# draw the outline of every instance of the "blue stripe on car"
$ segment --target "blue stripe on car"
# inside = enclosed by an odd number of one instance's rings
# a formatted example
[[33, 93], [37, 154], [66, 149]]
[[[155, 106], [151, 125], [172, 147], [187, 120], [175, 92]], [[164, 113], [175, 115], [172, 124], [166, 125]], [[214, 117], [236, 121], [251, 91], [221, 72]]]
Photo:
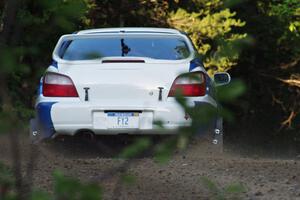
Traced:
[[58, 62], [56, 60], [52, 60], [51, 66], [56, 67], [54, 68], [58, 68]]
[[57, 102], [42, 102], [38, 104], [36, 108], [37, 113], [37, 117], [38, 125], [41, 131], [43, 139], [44, 138], [51, 138], [51, 137], [55, 132], [54, 125], [53, 127], [53, 122], [51, 116], [51, 112], [52, 106]]
[[206, 78], [205, 76], [206, 84], [206, 89], [207, 87], [206, 92], [206, 94], [211, 95], [209, 96], [213, 97], [215, 96], [214, 92], [215, 93], [211, 78], [206, 74], [205, 73]]
[[191, 61], [190, 62], [189, 71], [191, 71], [197, 67], [200, 67], [198, 66], [203, 67], [203, 64], [200, 58], [196, 58]]
[[66, 50], [72, 42], [72, 40], [68, 41], [63, 41], [61, 45], [58, 53], [60, 57], [63, 57], [63, 53], [64, 54]]
[[39, 83], [38, 90], [38, 96], [42, 94], [42, 92], [43, 86], [42, 88], [43, 84], [43, 78], [41, 78]]

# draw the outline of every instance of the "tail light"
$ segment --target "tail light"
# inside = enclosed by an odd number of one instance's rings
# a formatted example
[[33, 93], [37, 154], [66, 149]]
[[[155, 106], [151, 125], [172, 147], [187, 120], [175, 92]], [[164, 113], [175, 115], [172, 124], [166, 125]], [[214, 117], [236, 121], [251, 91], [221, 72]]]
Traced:
[[204, 96], [206, 92], [205, 76], [204, 73], [200, 72], [192, 72], [194, 73], [189, 73], [178, 76], [173, 83], [168, 96], [173, 97], [177, 95], [180, 95], [189, 97]]
[[47, 97], [78, 97], [78, 94], [76, 89], [74, 85], [72, 80], [67, 76], [61, 74], [53, 73], [48, 73], [44, 76], [43, 81], [43, 95]]

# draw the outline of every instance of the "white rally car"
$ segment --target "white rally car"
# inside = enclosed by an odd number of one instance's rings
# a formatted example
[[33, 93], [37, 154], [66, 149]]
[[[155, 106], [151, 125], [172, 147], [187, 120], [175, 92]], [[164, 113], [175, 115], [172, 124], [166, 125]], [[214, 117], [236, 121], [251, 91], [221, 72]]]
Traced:
[[[205, 70], [196, 50], [187, 35], [175, 29], [149, 28], [107, 28], [103, 29], [86, 30], [71, 34], [62, 36], [54, 49], [52, 62], [41, 79], [35, 108], [36, 112], [36, 118], [31, 120], [31, 129], [30, 134], [31, 138], [54, 138], [60, 135], [74, 135], [87, 132], [97, 135], [103, 134], [107, 135], [114, 134], [154, 134], [175, 133], [179, 127], [191, 125], [191, 120], [182, 107], [176, 100], [176, 91], [180, 90], [190, 107], [206, 105], [217, 107], [218, 105], [214, 97], [214, 87], [218, 84], [226, 84], [231, 80], [228, 73], [217, 73], [212, 80]], [[211, 134], [222, 134], [222, 119], [218, 117], [211, 130]], [[156, 124], [157, 120], [161, 122], [164, 128]], [[191, 74], [199, 79], [189, 78]]]

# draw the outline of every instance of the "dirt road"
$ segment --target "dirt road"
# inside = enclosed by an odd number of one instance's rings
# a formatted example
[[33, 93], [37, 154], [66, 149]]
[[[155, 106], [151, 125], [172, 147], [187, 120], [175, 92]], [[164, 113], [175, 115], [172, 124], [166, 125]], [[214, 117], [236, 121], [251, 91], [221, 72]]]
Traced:
[[[174, 156], [168, 163], [163, 165], [156, 163], [151, 155], [141, 158], [137, 158], [129, 165], [127, 173], [136, 176], [134, 184], [117, 184], [120, 172], [117, 170], [112, 172], [112, 176], [105, 174], [109, 169], [116, 168], [124, 163], [125, 160], [112, 158], [114, 152], [106, 152], [93, 143], [71, 144], [73, 145], [61, 143], [55, 145], [47, 144], [35, 152], [38, 158], [37, 164], [34, 168], [34, 187], [50, 191], [52, 190], [53, 184], [52, 174], [55, 169], [59, 170], [70, 176], [77, 177], [84, 181], [96, 180], [100, 182], [104, 189], [104, 199], [216, 199], [216, 195], [204, 180], [209, 180], [215, 183], [220, 191], [225, 187], [234, 184], [242, 185], [246, 190], [236, 195], [241, 199], [289, 199], [293, 200], [300, 199], [300, 161], [297, 157], [288, 159], [262, 158], [259, 156], [246, 156], [241, 154], [236, 150], [228, 149], [221, 155], [217, 155], [206, 148], [204, 149], [201, 142], [194, 142], [185, 152], [177, 152]], [[0, 136], [0, 160], [8, 164], [10, 163], [10, 154], [8, 136]], [[21, 143], [22, 161], [24, 169], [27, 161], [30, 148], [26, 139], [22, 136]], [[115, 151], [121, 146], [114, 143], [110, 144], [106, 143]], [[232, 198], [229, 192], [228, 199]], [[215, 192], [220, 195], [223, 192]]]

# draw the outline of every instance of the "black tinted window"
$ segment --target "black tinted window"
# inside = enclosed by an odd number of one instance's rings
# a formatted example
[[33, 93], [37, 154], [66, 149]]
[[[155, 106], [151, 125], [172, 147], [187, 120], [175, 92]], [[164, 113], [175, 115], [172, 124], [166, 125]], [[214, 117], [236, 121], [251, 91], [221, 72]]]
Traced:
[[154, 59], [177, 60], [184, 59], [190, 56], [190, 52], [186, 43], [182, 38], [174, 36], [162, 37], [155, 36], [119, 37], [104, 37], [92, 38], [77, 39], [70, 41], [66, 41], [62, 44], [60, 54], [61, 58], [68, 60], [81, 60], [100, 59], [103, 57], [119, 56], [130, 57], [148, 57]]

